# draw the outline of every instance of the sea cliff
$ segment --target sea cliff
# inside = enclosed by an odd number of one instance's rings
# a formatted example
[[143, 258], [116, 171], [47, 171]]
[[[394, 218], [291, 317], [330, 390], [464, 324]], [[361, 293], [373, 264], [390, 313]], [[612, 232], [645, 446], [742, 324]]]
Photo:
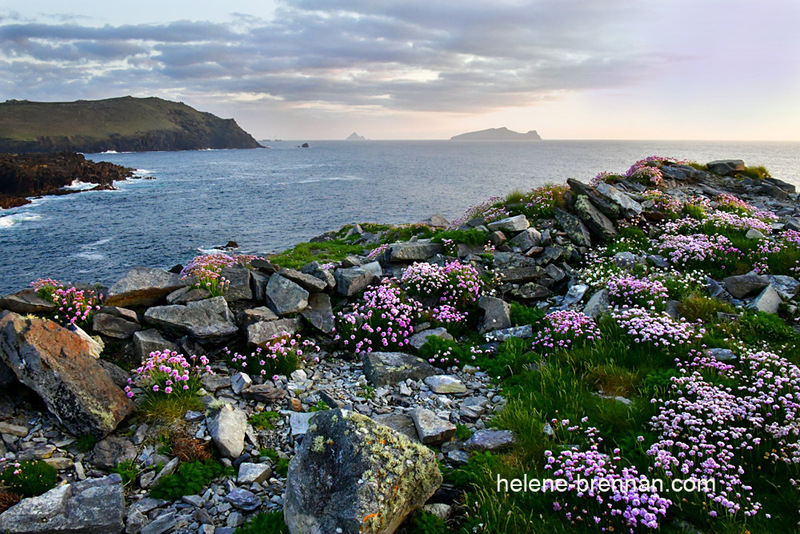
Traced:
[[[800, 252], [800, 207], [795, 187], [736, 159], [697, 164], [649, 156], [622, 172], [602, 172], [589, 182], [573, 180], [477, 205], [453, 222], [436, 215], [423, 222], [399, 226], [364, 223], [344, 227], [266, 259], [229, 251], [196, 258], [169, 271], [137, 267], [110, 287], [74, 287], [47, 278], [0, 300], [1, 455], [0, 532], [27, 532], [49, 522], [80, 531], [293, 532], [491, 532], [567, 531], [578, 522], [621, 532], [667, 527], [714, 531], [722, 516], [730, 528], [777, 532], [793, 529], [796, 515], [783, 504], [795, 496], [800, 340], [797, 330]], [[609, 484], [608, 491], [587, 492], [565, 481], [581, 479]], [[540, 491], [544, 479], [566, 482], [564, 491]], [[93, 513], [75, 514], [91, 495]], [[28, 471], [50, 483], [27, 484]], [[92, 388], [82, 377], [89, 371], [98, 385]]]

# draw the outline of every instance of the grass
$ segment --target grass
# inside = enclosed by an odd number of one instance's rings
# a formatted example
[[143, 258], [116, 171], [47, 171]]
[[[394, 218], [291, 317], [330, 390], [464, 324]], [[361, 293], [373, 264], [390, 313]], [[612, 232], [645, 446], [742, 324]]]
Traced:
[[255, 515], [249, 518], [246, 523], [236, 529], [234, 534], [288, 534], [289, 530], [284, 522], [283, 511], [274, 511], [272, 512], [263, 512]]
[[349, 255], [361, 255], [365, 249], [375, 248], [369, 245], [357, 245], [342, 239], [335, 240], [315, 243], [301, 243], [292, 248], [268, 258], [270, 262], [280, 267], [298, 269], [311, 262], [316, 261], [323, 263], [328, 262], [340, 262]]
[[150, 497], [163, 500], [174, 501], [186, 495], [201, 494], [211, 481], [218, 477], [233, 475], [233, 468], [225, 466], [214, 460], [201, 461], [197, 460], [180, 464], [175, 474], [164, 476], [161, 480], [150, 492]]
[[187, 411], [204, 411], [205, 407], [196, 395], [183, 395], [178, 393], [174, 393], [169, 395], [150, 395], [137, 409], [136, 414], [144, 418], [153, 421], [159, 421], [167, 423], [179, 421], [182, 421]]
[[752, 179], [759, 179], [770, 178], [771, 176], [769, 172], [764, 165], [759, 166], [746, 166], [744, 171], [739, 172], [738, 175], [744, 177], [748, 177]]
[[120, 475], [122, 479], [123, 485], [127, 486], [138, 477], [140, 470], [134, 459], [121, 462], [115, 467], [111, 469], [111, 473], [116, 473]]
[[286, 477], [288, 472], [289, 460], [285, 458], [281, 458], [275, 449], [262, 449], [259, 450], [261, 456], [269, 458], [273, 465], [273, 472], [279, 476]]
[[248, 423], [252, 425], [255, 428], [261, 430], [274, 430], [275, 428], [274, 421], [280, 419], [280, 414], [274, 411], [262, 411], [264, 412], [255, 413], [248, 418]]

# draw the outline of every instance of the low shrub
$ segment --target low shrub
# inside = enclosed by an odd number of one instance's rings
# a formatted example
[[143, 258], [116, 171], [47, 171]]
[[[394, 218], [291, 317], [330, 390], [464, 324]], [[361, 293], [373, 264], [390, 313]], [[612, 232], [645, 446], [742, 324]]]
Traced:
[[252, 425], [255, 428], [261, 430], [272, 430], [275, 428], [274, 421], [280, 419], [280, 414], [274, 411], [262, 411], [264, 412], [255, 413], [248, 418], [248, 423]]
[[40, 495], [55, 487], [58, 476], [57, 470], [45, 462], [37, 460], [31, 460], [22, 462], [7, 463], [0, 474], [0, 482], [12, 493], [25, 497], [31, 497]]
[[288, 534], [289, 530], [284, 521], [283, 512], [280, 510], [269, 512], [263, 512], [250, 517], [246, 522], [235, 530], [234, 534]]
[[202, 494], [207, 485], [216, 478], [233, 474], [233, 469], [213, 460], [184, 462], [180, 464], [176, 473], [164, 476], [157, 485], [153, 487], [149, 496], [156, 499], [162, 499], [170, 501], [175, 501], [186, 495]]
[[112, 473], [116, 473], [120, 475], [122, 479], [123, 485], [127, 485], [136, 479], [140, 472], [140, 470], [134, 459], [121, 462], [115, 467], [110, 470]]

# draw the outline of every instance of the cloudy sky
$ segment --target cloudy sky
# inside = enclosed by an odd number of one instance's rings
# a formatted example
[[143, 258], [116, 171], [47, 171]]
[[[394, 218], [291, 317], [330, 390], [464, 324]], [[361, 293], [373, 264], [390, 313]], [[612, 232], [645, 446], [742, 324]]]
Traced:
[[800, 2], [796, 0], [345, 0], [137, 0], [132, 2], [25, 0], [0, 0], [0, 99], [59, 101], [125, 96], [153, 96], [182, 101], [199, 109], [234, 119], [258, 139], [342, 139], [354, 131], [373, 139], [434, 139], [502, 125], [521, 132], [536, 128], [547, 139], [681, 139], [800, 140]]

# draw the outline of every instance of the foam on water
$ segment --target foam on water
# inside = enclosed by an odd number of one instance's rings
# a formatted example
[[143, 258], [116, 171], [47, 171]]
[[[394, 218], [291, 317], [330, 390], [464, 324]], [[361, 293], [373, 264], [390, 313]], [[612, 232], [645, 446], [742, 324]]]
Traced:
[[41, 218], [40, 214], [24, 213], [17, 213], [13, 214], [4, 216], [0, 216], [0, 228], [10, 228], [18, 225], [21, 223], [40, 220]]

